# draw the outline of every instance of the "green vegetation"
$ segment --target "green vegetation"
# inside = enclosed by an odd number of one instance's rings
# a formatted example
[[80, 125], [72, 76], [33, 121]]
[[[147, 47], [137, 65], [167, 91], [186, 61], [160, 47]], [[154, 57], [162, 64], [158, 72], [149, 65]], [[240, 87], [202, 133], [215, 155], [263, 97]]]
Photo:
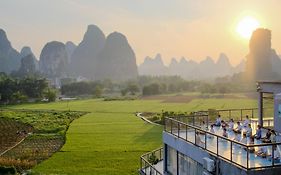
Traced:
[[28, 101], [28, 99], [37, 99], [41, 100], [44, 96], [45, 93], [48, 88], [48, 84], [46, 80], [46, 79], [39, 78], [33, 77], [29, 77], [20, 79], [11, 77], [3, 73], [0, 73], [0, 104], [13, 104], [20, 103]]
[[[44, 160], [48, 158], [62, 147], [65, 142], [65, 134], [70, 124], [74, 119], [78, 118], [87, 112], [53, 111], [48, 111], [5, 109], [1, 109], [0, 114], [0, 127], [1, 131], [0, 136], [0, 153], [4, 153], [0, 159], [0, 166], [14, 166], [20, 173], [24, 170], [29, 169]], [[17, 144], [20, 143], [17, 146], [10, 150], [8, 149]], [[3, 152], [7, 150], [7, 152]]]
[[135, 116], [134, 112], [160, 112], [163, 110], [167, 111], [190, 112], [198, 110], [215, 109], [242, 108], [247, 108], [256, 107], [256, 100], [242, 99], [237, 98], [231, 99], [194, 99], [188, 103], [168, 103], [163, 100], [144, 100], [122, 101], [105, 101], [101, 99], [92, 100], [84, 100], [65, 102], [59, 102], [44, 104], [33, 104], [12, 106], [14, 108], [23, 109], [39, 109], [70, 110], [89, 111], [90, 113], [72, 122], [66, 135], [67, 137], [66, 143], [61, 150], [55, 154], [49, 159], [36, 166], [33, 170], [34, 173], [51, 174], [136, 174], [139, 167], [139, 157], [144, 153], [156, 149], [162, 145], [161, 137], [162, 127], [147, 124]]

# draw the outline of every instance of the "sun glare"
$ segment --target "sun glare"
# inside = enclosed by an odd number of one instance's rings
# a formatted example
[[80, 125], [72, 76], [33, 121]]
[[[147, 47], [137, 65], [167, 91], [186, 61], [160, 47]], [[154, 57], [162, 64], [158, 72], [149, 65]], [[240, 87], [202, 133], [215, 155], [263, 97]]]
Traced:
[[250, 16], [247, 16], [245, 17], [241, 20], [240, 21], [237, 26], [236, 31], [241, 37], [245, 39], [249, 39], [251, 36], [253, 31], [259, 27], [260, 26], [260, 22], [256, 19]]

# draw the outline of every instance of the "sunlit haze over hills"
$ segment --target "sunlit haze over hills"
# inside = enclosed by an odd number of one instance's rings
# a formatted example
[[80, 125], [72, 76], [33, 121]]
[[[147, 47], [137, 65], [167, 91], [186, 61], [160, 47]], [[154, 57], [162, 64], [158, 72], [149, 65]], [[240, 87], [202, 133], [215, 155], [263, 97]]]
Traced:
[[[221, 52], [225, 53], [229, 57], [232, 64], [236, 65], [245, 57], [248, 51], [248, 37], [243, 37], [243, 35], [249, 35], [249, 30], [253, 30], [257, 27], [269, 28], [272, 32], [272, 48], [276, 49], [278, 55], [281, 51], [281, 30], [280, 11], [281, 1], [277, 0], [252, 0], [246, 1], [242, 0], [232, 1], [211, 0], [213, 1], [193, 0], [109, 0], [104, 1], [100, 0], [10, 0], [5, 1], [0, 1], [0, 27], [6, 31], [10, 41], [15, 48], [19, 50], [24, 46], [31, 46], [38, 58], [44, 45], [48, 42], [53, 40], [65, 42], [72, 41], [76, 44], [80, 43], [86, 30], [88, 24], [93, 24], [98, 25], [107, 35], [114, 31], [120, 32], [127, 36], [128, 40], [135, 52], [138, 64], [142, 63], [146, 56], [154, 56], [158, 53], [162, 54], [165, 64], [169, 64], [172, 57], [178, 60], [183, 56], [187, 58], [200, 62], [209, 56], [216, 60]], [[251, 23], [249, 28], [247, 21]]]

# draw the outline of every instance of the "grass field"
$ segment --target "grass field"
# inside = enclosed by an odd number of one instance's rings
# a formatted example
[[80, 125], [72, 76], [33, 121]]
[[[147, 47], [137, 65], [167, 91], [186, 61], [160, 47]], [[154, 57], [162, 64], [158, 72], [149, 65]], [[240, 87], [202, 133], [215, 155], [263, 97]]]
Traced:
[[44, 109], [88, 111], [90, 113], [74, 121], [71, 125], [67, 133], [67, 140], [62, 150], [56, 153], [49, 159], [40, 164], [33, 169], [33, 172], [41, 174], [132, 174], [137, 174], [137, 170], [139, 166], [139, 156], [144, 153], [162, 146], [162, 127], [150, 125], [145, 123], [134, 115], [135, 112], [160, 112], [163, 110], [189, 112], [198, 110], [215, 109], [240, 108], [247, 108], [256, 107], [256, 101], [244, 99], [195, 99], [188, 103], [163, 103], [158, 100], [113, 101], [93, 100], [84, 100], [68, 102], [60, 102], [45, 104], [36, 104], [12, 106], [13, 108], [28, 109]]

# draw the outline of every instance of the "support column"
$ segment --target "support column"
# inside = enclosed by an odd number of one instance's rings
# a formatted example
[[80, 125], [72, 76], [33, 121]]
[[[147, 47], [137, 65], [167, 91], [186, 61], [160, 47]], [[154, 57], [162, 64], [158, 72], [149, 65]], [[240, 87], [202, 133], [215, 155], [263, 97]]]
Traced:
[[281, 133], [281, 124], [280, 126], [281, 120], [281, 94], [275, 94], [274, 97], [274, 129], [277, 133]]
[[263, 127], [263, 93], [261, 92], [259, 92], [258, 101], [258, 114], [259, 122], [258, 122], [261, 127]]

